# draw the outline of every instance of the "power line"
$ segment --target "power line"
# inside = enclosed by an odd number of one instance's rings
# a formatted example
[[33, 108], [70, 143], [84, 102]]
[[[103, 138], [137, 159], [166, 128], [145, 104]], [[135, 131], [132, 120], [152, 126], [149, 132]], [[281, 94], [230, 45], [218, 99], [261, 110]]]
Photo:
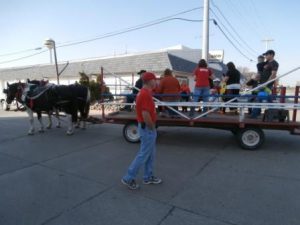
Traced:
[[43, 48], [41, 47], [37, 47], [37, 48], [22, 50], [18, 51], [9, 53], [1, 54], [0, 57], [4, 57], [14, 55], [23, 53], [31, 51], [41, 50]]
[[228, 25], [229, 25], [232, 30], [243, 43], [251, 52], [255, 54], [255, 56], [258, 55], [257, 51], [256, 51], [247, 44], [247, 43], [240, 35], [235, 29], [225, 16], [218, 6], [213, 2], [215, 1], [212, 1], [212, 4], [217, 10], [224, 19]]
[[256, 5], [253, 0], [250, 0], [250, 2], [253, 8], [256, 15], [256, 19], [257, 19], [259, 25], [261, 26], [263, 30], [267, 30], [267, 33], [271, 33], [269, 29], [265, 24], [264, 21], [266, 20], [262, 19], [262, 18], [260, 13], [256, 6]]
[[253, 60], [243, 53], [232, 41], [226, 34], [223, 30], [218, 24], [216, 20], [213, 20], [214, 23], [219, 29], [223, 34], [225, 37], [238, 52], [248, 60], [251, 62], [253, 62]]
[[180, 20], [190, 22], [201, 22], [204, 20], [194, 20], [182, 18], [171, 18], [169, 19], [168, 19], [157, 22], [142, 26], [134, 28], [131, 28], [127, 30], [114, 33], [110, 33], [99, 37], [82, 41], [80, 41], [68, 44], [58, 46], [57, 48], [70, 46], [77, 45], [81, 44], [98, 40], [110, 37], [116, 36], [127, 33], [131, 32], [145, 28], [153, 26], [170, 21], [175, 20]]
[[145, 28], [159, 24], [165, 22], [173, 20], [183, 20], [191, 22], [200, 22], [203, 20], [190, 20], [182, 18], [173, 18], [176, 16], [184, 14], [204, 8], [202, 7], [197, 7], [195, 8], [194, 8], [177, 13], [169, 16], [158, 19], [148, 22], [138, 25], [130, 27], [116, 31], [111, 32], [92, 38], [80, 41], [76, 41], [69, 43], [71, 42], [66, 42], [66, 44], [64, 44], [57, 46], [57, 48], [71, 46], [80, 44], [94, 41], [99, 40], [105, 38], [114, 36], [130, 32]]
[[218, 21], [223, 27], [232, 38], [237, 44], [251, 55], [255, 57], [257, 56], [255, 55], [243, 46], [240, 42], [240, 41], [237, 40], [234, 36], [229, 30], [221, 21], [220, 19], [212, 9], [211, 10], [211, 11], [214, 15]]
[[[184, 14], [201, 9], [202, 7], [197, 7], [183, 11], [177, 13], [169, 16], [158, 19], [138, 25], [120, 30], [107, 33], [97, 37], [81, 41], [78, 41], [70, 43], [70, 41], [65, 44], [58, 45], [56, 48], [60, 48], [70, 46], [77, 45], [102, 39], [110, 37], [115, 36], [134, 31], [148, 27], [156, 25], [173, 20], [178, 20], [190, 22], [200, 22], [203, 20], [196, 20], [183, 18], [173, 17]], [[27, 58], [29, 58], [47, 51], [48, 50], [45, 50], [38, 53], [33, 54], [18, 58], [10, 60], [0, 62], [0, 64], [4, 64], [7, 63], [21, 60]], [[18, 53], [23, 52], [21, 51], [17, 52], [14, 53]], [[27, 51], [28, 50], [23, 50], [23, 51]], [[39, 48], [35, 49], [36, 50]], [[11, 54], [13, 53], [8, 53]]]
[[227, 0], [225, 1], [224, 1], [227, 5], [229, 9], [233, 12], [235, 12], [240, 21], [242, 22], [242, 20], [244, 21], [243, 26], [243, 28], [248, 28], [247, 31], [249, 31], [249, 28], [252, 27], [251, 34], [252, 32], [252, 36], [255, 30], [256, 32], [254, 33], [256, 33], [260, 36], [262, 37], [263, 36], [262, 33], [259, 32], [255, 26], [253, 26], [253, 24], [248, 22], [248, 21], [244, 15], [244, 14], [240, 12], [240, 10], [236, 6], [231, 0]]
[[33, 56], [41, 54], [49, 50], [44, 50], [42, 51], [41, 51], [37, 53], [33, 54], [18, 58], [10, 60], [0, 62], [0, 64], [3, 64], [17, 61], [28, 58], [33, 57]]

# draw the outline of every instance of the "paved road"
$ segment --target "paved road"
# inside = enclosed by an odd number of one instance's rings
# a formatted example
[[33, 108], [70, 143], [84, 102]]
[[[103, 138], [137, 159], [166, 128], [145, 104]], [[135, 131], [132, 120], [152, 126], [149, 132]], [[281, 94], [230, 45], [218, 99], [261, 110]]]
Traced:
[[157, 174], [165, 181], [161, 186], [149, 186], [143, 185], [140, 191], [128, 191], [119, 181], [138, 149], [139, 145], [126, 143], [122, 136], [122, 125], [90, 125], [86, 131], [77, 130], [74, 136], [65, 136], [65, 128], [49, 130], [45, 133], [27, 137], [28, 122], [23, 113], [7, 112], [0, 111], [0, 225], [110, 225], [114, 224], [147, 225], [233, 225], [300, 225], [300, 136], [290, 136], [287, 132], [271, 131], [266, 132], [266, 142], [261, 150], [253, 152], [238, 149], [234, 138], [230, 132], [208, 129], [184, 128], [159, 128], [157, 163], [156, 162]]

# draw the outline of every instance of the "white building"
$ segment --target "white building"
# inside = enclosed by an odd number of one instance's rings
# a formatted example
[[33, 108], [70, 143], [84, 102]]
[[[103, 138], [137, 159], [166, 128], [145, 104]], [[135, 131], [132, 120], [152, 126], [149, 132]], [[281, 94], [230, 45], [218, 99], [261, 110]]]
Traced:
[[[179, 80], [186, 79], [189, 84], [191, 89], [193, 89], [194, 81], [192, 73], [201, 57], [201, 50], [197, 49], [192, 49], [182, 46], [177, 46], [174, 48], [169, 48], [154, 52], [130, 54], [100, 58], [87, 59], [70, 62], [69, 64], [60, 76], [60, 84], [71, 84], [80, 79], [79, 72], [83, 72], [89, 75], [96, 75], [100, 73], [100, 68], [103, 67], [131, 83], [133, 83], [137, 78], [136, 73], [142, 69], [153, 72], [158, 76], [160, 76], [166, 68], [172, 69], [173, 73]], [[0, 69], [0, 90], [6, 88], [6, 82], [26, 81], [26, 79], [38, 79], [36, 80], [47, 79], [52, 83], [56, 83], [56, 74], [55, 65], [45, 64], [41, 65], [36, 65], [3, 69]], [[225, 69], [224, 64], [215, 60], [209, 63], [209, 66], [214, 70], [217, 77], [221, 76]], [[105, 82], [110, 84], [110, 83], [115, 81], [115, 79], [109, 79], [109, 73], [105, 71], [104, 76]], [[59, 63], [59, 72], [64, 68], [65, 64]], [[1, 90], [1, 98], [5, 97]], [[134, 79], [132, 78], [134, 73], [135, 75]]]

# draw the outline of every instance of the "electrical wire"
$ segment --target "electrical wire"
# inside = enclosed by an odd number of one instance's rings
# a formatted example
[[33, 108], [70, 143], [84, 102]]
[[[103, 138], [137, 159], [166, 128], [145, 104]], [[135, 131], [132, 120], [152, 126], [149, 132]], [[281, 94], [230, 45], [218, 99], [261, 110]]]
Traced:
[[238, 52], [248, 60], [251, 62], [253, 62], [253, 59], [250, 58], [241, 51], [232, 41], [226, 34], [223, 29], [219, 26], [216, 20], [214, 18], [213, 22], [219, 29], [223, 34], [225, 37]]
[[170, 21], [175, 20], [180, 20], [190, 22], [201, 22], [204, 20], [194, 20], [182, 18], [169, 18], [171, 19], [167, 19], [157, 22], [142, 26], [134, 28], [129, 29], [125, 31], [122, 31], [114, 33], [107, 34], [100, 37], [90, 39], [82, 41], [80, 41], [68, 44], [57, 46], [57, 48], [65, 47], [70, 46], [78, 45], [81, 44], [98, 40], [110, 37], [116, 36], [127, 33], [131, 32], [145, 28], [153, 26]]
[[253, 49], [253, 48], [248, 45], [248, 44], [240, 35], [236, 30], [225, 16], [218, 6], [213, 2], [215, 1], [212, 1], [212, 5], [216, 8], [219, 13], [235, 34], [247, 48], [251, 51], [254, 56], [257, 56], [259, 53]]
[[[237, 15], [240, 21], [243, 20], [245, 20], [243, 21], [247, 24], [246, 27], [243, 23], [243, 27], [252, 28], [251, 32], [252, 34], [256, 31], [255, 33], [259, 34], [262, 38], [263, 37], [262, 33], [260, 33], [258, 29], [256, 28], [258, 27], [253, 26], [253, 24], [249, 22], [246, 18], [243, 13], [241, 13], [237, 6], [230, 0], [225, 0], [227, 1], [223, 1], [227, 4], [231, 11], [235, 11], [238, 15]], [[249, 32], [249, 29], [248, 30]]]
[[0, 64], [3, 64], [17, 61], [28, 58], [41, 54], [49, 50], [42, 50], [44, 51], [40, 51], [40, 52], [29, 55], [22, 57], [10, 60], [5, 61], [1, 61]]
[[14, 55], [23, 53], [31, 51], [41, 50], [43, 48], [41, 47], [37, 47], [37, 48], [22, 50], [18, 51], [9, 53], [1, 54], [0, 57], [4, 57]]
[[242, 48], [243, 48], [243, 50], [247, 51], [249, 54], [255, 57], [256, 57], [256, 54], [254, 54], [247, 49], [241, 44], [239, 40], [237, 40], [228, 28], [222, 23], [220, 19], [212, 9], [210, 9], [211, 11], [214, 15], [218, 21], [227, 32], [235, 42], [236, 43]]
[[62, 44], [57, 46], [64, 46], [68, 44], [83, 42], [86, 40], [92, 40], [97, 38], [101, 38], [103, 36], [110, 35], [116, 33], [123, 32], [129, 29], [132, 29], [137, 28], [141, 26], [145, 26], [149, 24], [155, 23], [160, 21], [168, 19], [184, 14], [201, 9], [204, 7], [197, 7], [190, 9], [173, 14], [168, 16], [157, 19], [137, 25], [130, 27], [125, 28], [115, 31], [110, 32], [100, 35], [99, 35], [95, 37], [87, 38], [81, 41], [82, 40], [73, 41], [69, 41], [61, 43]]
[[[115, 36], [134, 31], [148, 27], [156, 25], [173, 20], [178, 20], [190, 22], [200, 22], [203, 20], [195, 20], [183, 18], [173, 17], [184, 14], [201, 9], [202, 7], [196, 7], [194, 8], [183, 11], [177, 13], [169, 16], [158, 19], [138, 25], [120, 30], [107, 33], [94, 38], [89, 39], [81, 41], [71, 42], [63, 42], [67, 44], [61, 44], [56, 46], [56, 48], [60, 48], [64, 47], [77, 45], [102, 39], [110, 37]], [[22, 57], [10, 60], [8, 60], [0, 62], [0, 64], [3, 64], [21, 60], [27, 58], [29, 58], [47, 51], [48, 50], [45, 50], [40, 52]], [[4, 55], [15, 54], [22, 52], [29, 51], [29, 49], [13, 53], [4, 54]], [[37, 50], [37, 47], [36, 49], [33, 50]]]

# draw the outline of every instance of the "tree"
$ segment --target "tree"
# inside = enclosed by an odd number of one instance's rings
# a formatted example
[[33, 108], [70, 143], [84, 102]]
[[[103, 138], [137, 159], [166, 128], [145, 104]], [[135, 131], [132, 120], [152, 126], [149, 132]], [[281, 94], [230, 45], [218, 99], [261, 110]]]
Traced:
[[79, 83], [84, 86], [88, 87], [90, 91], [91, 97], [91, 102], [99, 101], [101, 98], [101, 93], [103, 92], [104, 99], [114, 100], [113, 99], [113, 97], [111, 93], [110, 92], [109, 88], [104, 85], [105, 84], [101, 85], [101, 78], [99, 74], [97, 77], [97, 81], [93, 80], [90, 80], [89, 76], [85, 73], [83, 72], [81, 72], [79, 73], [80, 77]]

